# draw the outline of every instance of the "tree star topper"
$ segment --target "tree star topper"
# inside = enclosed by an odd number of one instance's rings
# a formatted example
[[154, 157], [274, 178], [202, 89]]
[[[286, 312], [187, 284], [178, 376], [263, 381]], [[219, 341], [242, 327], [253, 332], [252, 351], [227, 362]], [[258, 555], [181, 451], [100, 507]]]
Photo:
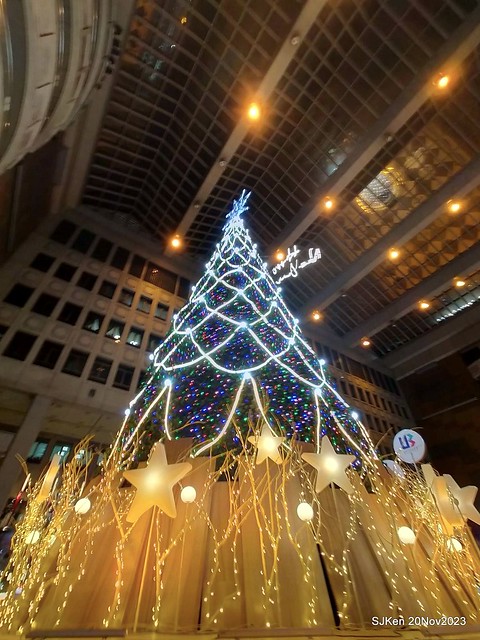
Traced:
[[345, 472], [345, 471], [351, 464], [355, 460], [355, 456], [350, 454], [337, 454], [328, 437], [324, 436], [321, 443], [321, 453], [303, 453], [301, 457], [318, 471], [317, 476], [315, 489], [318, 494], [332, 482], [343, 489], [347, 493], [351, 494], [354, 490]]
[[282, 458], [278, 449], [287, 438], [283, 437], [275, 436], [268, 425], [264, 423], [260, 434], [248, 437], [248, 441], [257, 446], [256, 465], [260, 464], [269, 458], [277, 464], [281, 464]]
[[135, 496], [127, 516], [127, 522], [136, 522], [140, 516], [154, 505], [158, 506], [165, 514], [172, 518], [176, 517], [176, 507], [172, 489], [192, 468], [191, 463], [184, 463], [168, 464], [164, 444], [158, 441], [153, 447], [146, 467], [139, 469], [125, 471], [123, 475], [136, 489]]
[[243, 212], [249, 209], [246, 203], [252, 192], [248, 192], [244, 189], [243, 189], [239, 199], [234, 201], [231, 211], [227, 214], [226, 218], [228, 222], [227, 223], [231, 222], [240, 217]]

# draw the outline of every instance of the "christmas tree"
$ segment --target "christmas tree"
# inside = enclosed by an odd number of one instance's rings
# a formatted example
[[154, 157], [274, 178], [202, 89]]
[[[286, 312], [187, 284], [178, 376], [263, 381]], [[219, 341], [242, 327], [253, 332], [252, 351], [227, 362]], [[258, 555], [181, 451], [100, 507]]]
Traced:
[[256, 628], [310, 629], [309, 635], [355, 628], [373, 628], [388, 615], [396, 626], [472, 625], [480, 620], [480, 557], [465, 520], [480, 522], [480, 516], [474, 507], [475, 487], [459, 487], [450, 476], [437, 476], [430, 465], [397, 464], [398, 475], [390, 475], [376, 456], [365, 428], [330, 383], [324, 366], [308, 345], [243, 224], [247, 198], [244, 192], [228, 215], [223, 235], [185, 307], [179, 312], [164, 343], [156, 350], [147, 383], [132, 401], [100, 475], [91, 476], [85, 441], [67, 466], [56, 457], [41, 480], [29, 488], [26, 515], [16, 532], [11, 560], [0, 581], [0, 630], [25, 632], [30, 629], [120, 628], [136, 631], [196, 632]]

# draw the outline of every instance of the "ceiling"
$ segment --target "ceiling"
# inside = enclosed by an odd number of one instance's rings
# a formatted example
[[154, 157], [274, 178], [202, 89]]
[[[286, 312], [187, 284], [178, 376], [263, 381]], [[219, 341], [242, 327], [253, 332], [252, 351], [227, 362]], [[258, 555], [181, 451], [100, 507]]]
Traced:
[[[247, 224], [272, 265], [276, 249], [320, 247], [323, 258], [283, 284], [286, 299], [298, 317], [310, 323], [312, 310], [322, 311], [323, 334], [335, 336], [345, 348], [358, 348], [364, 335], [371, 339], [370, 353], [388, 365], [391, 355], [466, 313], [480, 297], [480, 2], [473, 0], [136, 0], [83, 194], [83, 204], [116, 215], [125, 225], [138, 224], [161, 241], [167, 255], [169, 238], [177, 232], [183, 239], [185, 253], [205, 261], [218, 239], [231, 201], [245, 188], [252, 190]], [[245, 113], [253, 100], [261, 107], [261, 118], [252, 123]], [[445, 88], [438, 83], [443, 73], [450, 79]], [[392, 247], [400, 252], [394, 260], [388, 256]], [[450, 211], [452, 201], [460, 203], [459, 211]], [[421, 311], [419, 301], [428, 301], [429, 307]], [[324, 205], [328, 197], [334, 203], [330, 210]]]

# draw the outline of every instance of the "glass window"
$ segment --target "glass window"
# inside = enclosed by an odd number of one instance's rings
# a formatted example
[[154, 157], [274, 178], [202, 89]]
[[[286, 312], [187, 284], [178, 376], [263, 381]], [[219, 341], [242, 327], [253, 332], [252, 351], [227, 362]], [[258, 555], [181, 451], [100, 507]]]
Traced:
[[88, 379], [94, 381], [104, 384], [106, 383], [113, 362], [111, 360], [101, 357], [97, 357], [94, 362], [89, 375]]
[[49, 317], [53, 311], [60, 299], [56, 297], [49, 294], [43, 293], [38, 298], [32, 308], [33, 312]]
[[122, 389], [129, 390], [132, 380], [134, 372], [134, 368], [120, 363], [117, 370], [114, 381], [113, 386]]
[[41, 366], [53, 370], [61, 354], [63, 349], [63, 345], [47, 340], [46, 340], [41, 347], [33, 363], [38, 366]]
[[347, 386], [344, 379], [340, 379], [340, 384], [341, 390], [344, 395], [348, 395]]
[[131, 307], [135, 293], [135, 292], [129, 289], [125, 288], [123, 288], [119, 296], [119, 300], [118, 301], [126, 306]]
[[146, 261], [145, 259], [138, 255], [134, 255], [132, 259], [129, 271], [130, 274], [136, 277], [141, 278]]
[[71, 445], [66, 444], [62, 443], [59, 443], [55, 444], [50, 455], [50, 462], [57, 453], [62, 459], [66, 459], [68, 456], [72, 448]]
[[29, 299], [34, 290], [33, 288], [26, 286], [22, 284], [15, 284], [5, 298], [4, 301], [8, 303], [19, 307], [23, 307]]
[[30, 265], [33, 268], [42, 272], [47, 272], [55, 261], [55, 258], [49, 255], [43, 253], [39, 253], [33, 260]]
[[56, 277], [65, 281], [70, 282], [77, 269], [75, 266], [62, 262], [58, 267], [54, 275]]
[[100, 238], [97, 243], [91, 255], [95, 259], [102, 262], [106, 262], [113, 246], [113, 243], [103, 238]]
[[161, 303], [158, 303], [155, 312], [155, 318], [157, 318], [163, 321], [166, 321], [168, 316], [169, 307], [168, 306]]
[[17, 331], [14, 335], [3, 353], [4, 356], [23, 361], [27, 357], [37, 338], [36, 336], [21, 331]]
[[67, 244], [70, 239], [77, 228], [77, 225], [67, 220], [63, 220], [58, 224], [56, 228], [50, 236], [51, 239], [61, 244]]
[[101, 285], [98, 292], [101, 295], [110, 299], [112, 299], [116, 289], [116, 285], [113, 283], [109, 281], [104, 280]]
[[88, 353], [83, 352], [75, 349], [72, 349], [69, 354], [65, 363], [62, 369], [62, 372], [79, 377], [81, 376], [86, 363], [88, 358]]
[[159, 266], [149, 262], [145, 276], [145, 280], [169, 292], [174, 293], [175, 291], [177, 278], [176, 274]]
[[72, 303], [67, 302], [64, 306], [59, 315], [57, 319], [62, 322], [72, 325], [75, 325], [83, 308]]
[[90, 311], [87, 316], [83, 325], [83, 329], [98, 334], [105, 316], [96, 312]]
[[372, 398], [370, 393], [367, 389], [365, 392], [365, 393], [367, 400], [367, 401], [371, 406], [372, 404]]
[[150, 333], [147, 349], [148, 352], [152, 352], [162, 343], [163, 339], [161, 336], [152, 333], [151, 335]]
[[105, 335], [110, 338], [116, 341], [120, 341], [125, 325], [124, 323], [116, 319], [112, 318], [109, 323], [108, 328]]
[[180, 277], [179, 280], [177, 295], [182, 298], [187, 299], [189, 295], [190, 291], [190, 282], [187, 278]]
[[72, 245], [73, 249], [85, 254], [87, 253], [95, 238], [95, 234], [85, 229], [82, 229], [77, 236], [74, 241]]
[[48, 447], [48, 441], [42, 440], [37, 440], [32, 445], [27, 456], [27, 463], [39, 463], [43, 458]]
[[146, 296], [142, 295], [138, 301], [137, 310], [147, 313], [149, 313], [151, 308], [152, 303], [152, 299]]
[[85, 289], [91, 291], [95, 285], [97, 278], [95, 275], [84, 271], [80, 275], [77, 282], [77, 286]]
[[142, 329], [131, 326], [127, 339], [127, 344], [139, 348], [141, 344], [143, 338], [144, 332]]
[[118, 247], [112, 257], [110, 264], [115, 267], [121, 270], [125, 267], [127, 261], [129, 256], [129, 251], [122, 247]]

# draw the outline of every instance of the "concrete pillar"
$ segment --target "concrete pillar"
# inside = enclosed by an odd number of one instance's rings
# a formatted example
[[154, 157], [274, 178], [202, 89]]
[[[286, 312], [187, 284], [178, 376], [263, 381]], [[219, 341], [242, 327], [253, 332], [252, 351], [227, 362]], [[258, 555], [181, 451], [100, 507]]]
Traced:
[[41, 428], [42, 424], [51, 402], [49, 398], [42, 396], [36, 396], [33, 400], [27, 413], [15, 436], [15, 437], [0, 468], [0, 513], [10, 496], [10, 491], [12, 487], [17, 479], [20, 469], [19, 463], [16, 457], [17, 453], [25, 459]]

